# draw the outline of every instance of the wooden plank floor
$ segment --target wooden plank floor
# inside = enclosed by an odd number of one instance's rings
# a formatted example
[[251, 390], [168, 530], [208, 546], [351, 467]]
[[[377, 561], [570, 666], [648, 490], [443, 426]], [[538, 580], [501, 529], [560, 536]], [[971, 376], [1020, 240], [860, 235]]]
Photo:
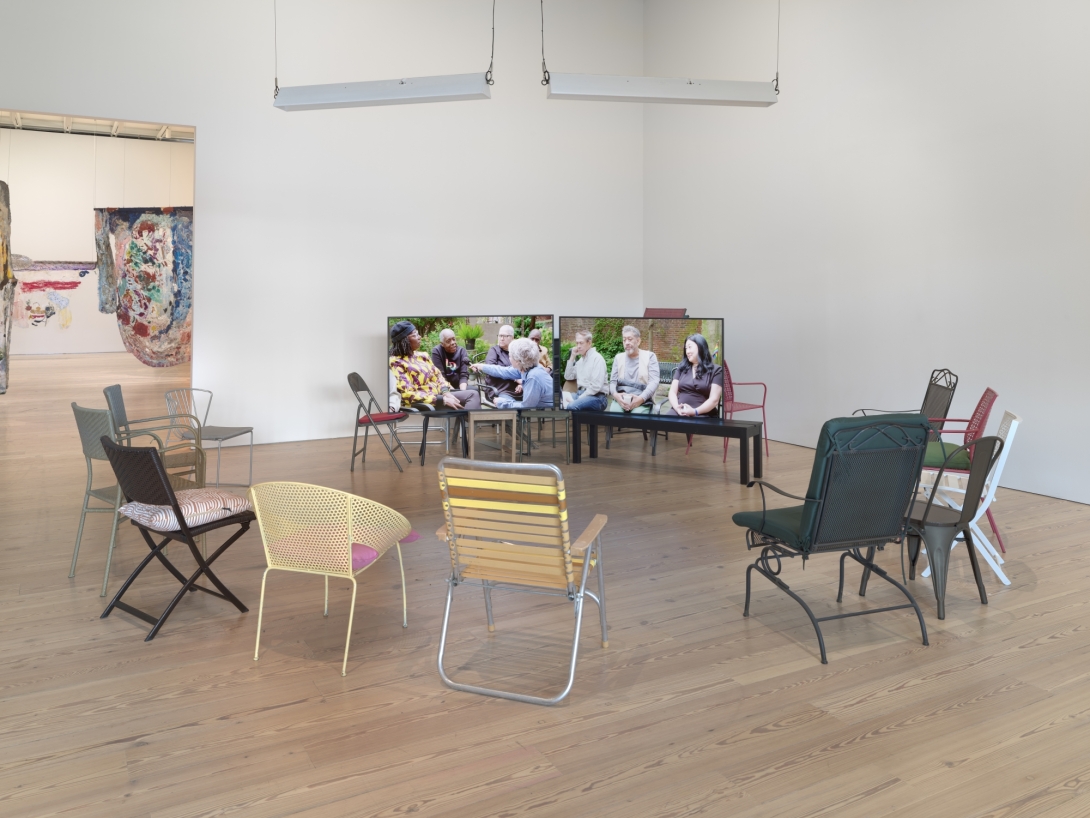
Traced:
[[[219, 574], [252, 609], [247, 614], [203, 593], [184, 600], [157, 639], [144, 644], [146, 625], [121, 612], [99, 620], [108, 515], [89, 517], [76, 579], [66, 577], [86, 474], [69, 402], [102, 407], [101, 387], [122, 382], [132, 416], [160, 411], [163, 390], [188, 383], [188, 369], [150, 370], [120, 355], [14, 358], [11, 391], [0, 399], [0, 523], [4, 579], [0, 587], [0, 815], [6, 816], [503, 816], [1020, 816], [1090, 816], [1090, 555], [1085, 546], [1090, 507], [1004, 490], [995, 511], [1010, 549], [1008, 589], [988, 574], [989, 607], [977, 603], [964, 549], [955, 550], [945, 622], [937, 621], [929, 581], [915, 581], [932, 643], [924, 648], [911, 611], [827, 623], [830, 664], [820, 665], [811, 627], [796, 603], [757, 577], [752, 617], [741, 617], [747, 552], [730, 514], [759, 504], [759, 496], [737, 484], [737, 456], [722, 465], [718, 441], [698, 438], [686, 457], [682, 441], [661, 442], [653, 460], [640, 434], [621, 434], [599, 461], [563, 468], [562, 450], [544, 446], [538, 456], [561, 464], [567, 478], [575, 532], [601, 511], [611, 518], [605, 533], [610, 648], [600, 649], [593, 607], [587, 613], [575, 688], [565, 704], [550, 709], [449, 691], [438, 680], [435, 663], [449, 561], [433, 533], [442, 520], [434, 462], [398, 473], [381, 447], [373, 447], [366, 468], [348, 473], [349, 439], [257, 446], [255, 480], [294, 479], [350, 490], [406, 513], [423, 539], [404, 548], [411, 624], [402, 630], [400, 579], [392, 554], [362, 576], [347, 678], [338, 675], [348, 612], [349, 587], [334, 583], [325, 620], [320, 579], [283, 573], [270, 577], [260, 662], [252, 661], [263, 557], [256, 531], [247, 535], [218, 562]], [[568, 607], [548, 599], [496, 594], [497, 633], [487, 634], [481, 598], [467, 590], [456, 598], [448, 667], [461, 677], [540, 693], [559, 689], [571, 621]], [[819, 612], [835, 610], [836, 558], [785, 565], [785, 577]], [[804, 491], [813, 451], [774, 443], [765, 475], [789, 491]], [[111, 594], [146, 550], [133, 527], [124, 525], [113, 564]], [[135, 604], [162, 605], [178, 586], [155, 566], [132, 593]], [[876, 580], [866, 601], [847, 593], [845, 606], [893, 604], [897, 593]], [[245, 474], [245, 449], [225, 454], [225, 478]], [[889, 548], [880, 560], [898, 574], [898, 548]]]

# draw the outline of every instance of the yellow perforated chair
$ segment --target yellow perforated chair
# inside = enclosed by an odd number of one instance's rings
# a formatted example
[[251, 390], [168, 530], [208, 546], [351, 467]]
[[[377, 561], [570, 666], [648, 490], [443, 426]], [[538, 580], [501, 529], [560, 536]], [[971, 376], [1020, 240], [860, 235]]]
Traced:
[[[560, 469], [550, 464], [510, 464], [443, 458], [438, 469], [446, 523], [436, 534], [449, 545], [452, 568], [438, 654], [438, 670], [443, 682], [453, 689], [548, 706], [564, 700], [574, 684], [584, 598], [591, 597], [599, 608], [603, 648], [608, 647], [601, 534], [608, 517], [597, 514], [573, 545], [570, 541], [565, 487]], [[497, 589], [561, 596], [573, 603], [575, 622], [567, 684], [557, 696], [548, 698], [454, 682], [445, 672], [443, 662], [453, 594], [458, 585], [474, 585], [483, 588], [489, 633], [495, 630], [490, 593]], [[598, 594], [586, 590], [590, 568], [596, 570]]]
[[401, 569], [403, 604], [403, 626], [407, 628], [407, 601], [400, 541], [410, 535], [411, 527], [406, 518], [385, 506], [358, 496], [324, 487], [296, 482], [268, 482], [252, 486], [249, 491], [264, 546], [267, 563], [262, 582], [254, 660], [258, 659], [267, 575], [271, 570], [280, 570], [323, 575], [325, 579], [325, 617], [329, 608], [329, 580], [330, 576], [348, 579], [352, 584], [352, 598], [341, 676], [345, 676], [357, 589], [356, 577], [376, 562], [391, 546], [396, 548]]

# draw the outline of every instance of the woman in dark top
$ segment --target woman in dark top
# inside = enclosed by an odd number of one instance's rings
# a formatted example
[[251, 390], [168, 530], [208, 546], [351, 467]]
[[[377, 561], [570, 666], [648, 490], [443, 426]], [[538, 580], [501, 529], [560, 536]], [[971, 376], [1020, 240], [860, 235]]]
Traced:
[[716, 414], [722, 395], [723, 368], [713, 363], [706, 339], [701, 334], [693, 334], [687, 338], [684, 346], [686, 361], [679, 365], [675, 370], [669, 393], [670, 408], [661, 414], [689, 417]]

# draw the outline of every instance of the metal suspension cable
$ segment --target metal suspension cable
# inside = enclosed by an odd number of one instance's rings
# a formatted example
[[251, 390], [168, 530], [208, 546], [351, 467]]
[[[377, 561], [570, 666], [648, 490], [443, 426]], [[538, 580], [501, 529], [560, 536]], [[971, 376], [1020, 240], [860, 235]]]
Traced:
[[542, 71], [543, 77], [540, 83], [544, 86], [549, 85], [550, 75], [546, 66], [544, 46], [544, 27], [543, 4], [543, 0], [540, 0], [541, 16], [541, 33], [542, 55]]
[[486, 72], [486, 82], [489, 86], [494, 85], [493, 74], [495, 35], [495, 14], [496, 0], [493, 0], [492, 21], [492, 45], [489, 68]]
[[781, 6], [782, 0], [777, 0], [777, 27], [776, 50], [776, 69], [775, 78], [773, 83], [775, 94], [779, 96], [779, 70], [780, 48], [780, 36]]
[[278, 59], [277, 36], [277, 19], [276, 0], [273, 0], [274, 14], [274, 99], [276, 99], [279, 93], [278, 80]]

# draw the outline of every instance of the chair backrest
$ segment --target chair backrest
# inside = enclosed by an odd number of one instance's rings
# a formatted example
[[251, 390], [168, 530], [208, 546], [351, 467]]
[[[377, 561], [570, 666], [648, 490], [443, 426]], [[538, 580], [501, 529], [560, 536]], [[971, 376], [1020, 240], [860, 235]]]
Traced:
[[732, 379], [730, 373], [729, 367], [724, 357], [722, 365], [722, 372], [723, 402], [729, 403], [734, 401], [734, 395]]
[[118, 484], [127, 500], [154, 505], [172, 505], [180, 521], [182, 518], [172, 486], [157, 449], [153, 447], [140, 447], [120, 446], [104, 435], [99, 439], [101, 444], [117, 478]]
[[660, 362], [660, 372], [659, 383], [668, 385], [672, 382], [674, 374], [678, 365], [677, 362]]
[[[182, 388], [168, 391], [164, 394], [168, 415], [190, 415], [199, 419], [202, 427], [206, 425], [213, 397], [211, 390], [195, 388]], [[204, 402], [203, 413], [200, 406]]]
[[980, 505], [982, 510], [987, 510], [993, 500], [1000, 481], [1005, 464], [1022, 418], [1008, 410], [1004, 413], [996, 436], [1003, 442], [1003, 446], [990, 471], [985, 486], [983, 498]]
[[964, 440], [965, 444], [971, 443], [982, 435], [986, 427], [992, 407], [997, 397], [997, 393], [989, 387], [985, 391], [977, 405], [967, 425]]
[[804, 552], [841, 549], [848, 545], [880, 544], [901, 539], [911, 500], [917, 489], [931, 426], [923, 414], [888, 414], [878, 419], [874, 417], [838, 418], [825, 422], [820, 434], [800, 526], [801, 548]]
[[248, 490], [263, 541], [268, 566], [286, 570], [352, 576], [352, 543], [366, 545], [381, 554], [409, 534], [411, 528], [405, 517], [382, 505], [355, 495], [325, 487], [302, 483], [282, 481], [257, 484]]
[[[947, 369], [937, 369], [932, 372], [921, 408], [921, 414], [929, 418], [948, 418], [959, 377]], [[944, 427], [940, 421], [932, 425], [934, 429], [940, 430]]]
[[104, 436], [112, 441], [116, 441], [114, 423], [109, 409], [92, 409], [81, 407], [73, 402], [72, 407], [79, 432], [82, 447], [85, 457], [95, 460], [107, 460], [107, 457], [99, 439]]
[[469, 578], [511, 584], [564, 589], [574, 594], [577, 581], [573, 574], [564, 480], [560, 470], [551, 464], [519, 464], [487, 463], [448, 457], [440, 461], [438, 469], [452, 569], [457, 579]]
[[[1004, 442], [998, 435], [977, 438], [952, 451], [946, 458], [947, 463], [958, 454], [966, 449], [970, 452], [971, 464], [965, 488], [964, 501], [957, 526], [962, 529], [979, 516], [978, 511], [982, 504], [986, 481], [997, 465], [1005, 447]], [[930, 493], [922, 518], [925, 523], [938, 491]], [[940, 485], [945, 469], [945, 463], [936, 475], [935, 486]]]
[[120, 384], [116, 384], [104, 388], [103, 392], [117, 432], [129, 423]]
[[[372, 403], [376, 411], [381, 411], [381, 407], [374, 395], [371, 391], [362, 377], [357, 372], [351, 372], [347, 377], [349, 386], [357, 400], [360, 408], [357, 411], [357, 420], [360, 415], [360, 411], [370, 416]], [[367, 398], [366, 403], [360, 393], [366, 394]]]

